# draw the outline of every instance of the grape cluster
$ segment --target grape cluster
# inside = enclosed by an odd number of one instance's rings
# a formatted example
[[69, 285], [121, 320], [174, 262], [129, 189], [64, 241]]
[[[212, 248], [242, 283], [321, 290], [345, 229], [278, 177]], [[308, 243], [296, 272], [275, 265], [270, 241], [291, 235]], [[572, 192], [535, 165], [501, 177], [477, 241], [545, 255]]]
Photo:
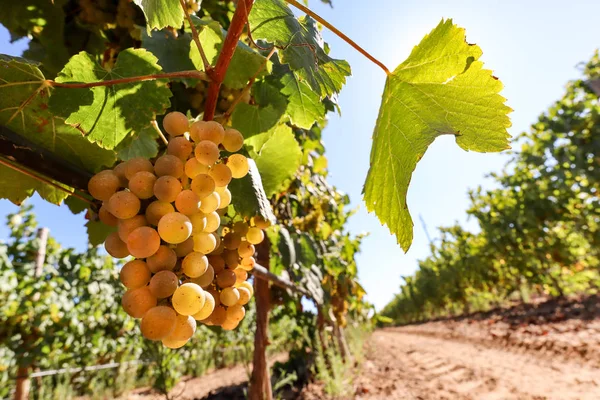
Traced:
[[[163, 119], [163, 127], [171, 137], [165, 154], [153, 161], [142, 158], [135, 158], [117, 165], [113, 169], [100, 172], [89, 181], [88, 190], [93, 197], [103, 202], [97, 215], [104, 224], [118, 228], [105, 239], [105, 250], [115, 258], [135, 257], [124, 265], [119, 277], [127, 290], [122, 299], [122, 306], [130, 316], [141, 319], [141, 333], [149, 340], [161, 340], [166, 347], [175, 348], [183, 346], [195, 332], [197, 321], [210, 325], [218, 325], [228, 330], [234, 329], [245, 316], [245, 306], [253, 295], [253, 286], [247, 281], [249, 272], [255, 266], [255, 246], [264, 240], [263, 230], [271, 224], [260, 217], [222, 224], [221, 219], [231, 201], [231, 194], [227, 187], [232, 179], [245, 177], [249, 170], [248, 159], [238, 152], [243, 146], [243, 136], [236, 129], [225, 129], [216, 122], [197, 121], [190, 125], [186, 116], [178, 112], [171, 112]], [[221, 158], [221, 149], [233, 154]]]

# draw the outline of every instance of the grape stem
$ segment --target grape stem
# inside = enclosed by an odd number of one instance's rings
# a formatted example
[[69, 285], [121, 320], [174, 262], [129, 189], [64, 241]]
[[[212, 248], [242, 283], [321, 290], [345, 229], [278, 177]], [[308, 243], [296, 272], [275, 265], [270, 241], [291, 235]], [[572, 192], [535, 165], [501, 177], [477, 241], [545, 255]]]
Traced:
[[230, 25], [215, 67], [209, 87], [204, 112], [204, 120], [209, 121], [214, 119], [220, 88], [224, 80], [227, 70], [237, 46], [240, 37], [247, 22], [248, 16], [253, 4], [254, 0], [239, 0]]
[[274, 53], [275, 53], [276, 49], [274, 46], [270, 51], [265, 60], [265, 61], [250, 80], [238, 97], [236, 98], [228, 109], [223, 115], [224, 118], [227, 119], [230, 117], [234, 110], [237, 105], [242, 99], [245, 96], [250, 92], [252, 86], [256, 79], [262, 72], [265, 69], [268, 62]]
[[332, 31], [335, 34], [347, 43], [352, 47], [378, 66], [388, 75], [392, 74], [387, 67], [380, 61], [374, 57], [355, 42], [331, 24], [323, 18], [311, 10], [307, 7], [301, 4], [295, 0], [284, 0], [288, 3], [310, 16]]
[[152, 120], [151, 123], [151, 124], [153, 127], [157, 132], [160, 138], [161, 138], [165, 145], [169, 146], [167, 145], [169, 144], [167, 139], [160, 128], [156, 120]]
[[46, 87], [73, 88], [88, 88], [105, 86], [109, 86], [160, 79], [185, 78], [189, 78], [202, 80], [210, 82], [211, 80], [208, 75], [208, 74], [202, 71], [183, 71], [179, 72], [175, 72], [130, 77], [104, 81], [84, 83], [58, 82], [51, 80], [45, 80], [44, 83]]
[[199, 35], [197, 30], [195, 26], [189, 13], [184, 0], [179, 0], [184, 13], [187, 20], [190, 26], [192, 33], [192, 37], [198, 49], [203, 63], [204, 69], [210, 78], [213, 73], [213, 69], [204, 51], [201, 43], [199, 39]]

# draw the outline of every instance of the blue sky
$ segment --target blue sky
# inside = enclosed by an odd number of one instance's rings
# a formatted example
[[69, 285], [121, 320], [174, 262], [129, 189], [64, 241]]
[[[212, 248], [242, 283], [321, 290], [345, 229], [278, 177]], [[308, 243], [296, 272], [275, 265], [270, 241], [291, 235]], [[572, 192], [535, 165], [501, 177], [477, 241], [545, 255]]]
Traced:
[[[513, 109], [511, 134], [515, 135], [527, 129], [550, 104], [561, 96], [565, 83], [580, 76], [578, 63], [588, 60], [599, 43], [600, 33], [600, 1], [579, 1], [459, 1], [382, 0], [370, 2], [362, 0], [334, 0], [334, 9], [313, 0], [310, 5], [314, 10], [352, 38], [390, 68], [394, 68], [408, 56], [412, 47], [443, 18], [453, 18], [455, 22], [466, 29], [468, 42], [479, 44], [484, 51], [483, 60], [505, 84], [504, 95]], [[437, 237], [436, 227], [452, 224], [457, 221], [475, 230], [475, 221], [467, 221], [465, 211], [468, 206], [467, 190], [478, 185], [489, 186], [490, 182], [483, 177], [490, 172], [500, 170], [508, 158], [506, 154], [488, 154], [468, 153], [460, 150], [450, 136], [437, 139], [420, 162], [413, 176], [407, 202], [415, 223], [415, 239], [408, 253], [404, 254], [387, 228], [381, 225], [375, 215], [366, 213], [361, 194], [362, 185], [367, 174], [372, 134], [380, 102], [385, 76], [383, 72], [331, 33], [325, 31], [324, 36], [331, 46], [331, 56], [348, 60], [353, 68], [353, 75], [339, 97], [343, 116], [332, 115], [324, 137], [329, 161], [330, 181], [352, 198], [352, 207], [359, 207], [357, 214], [350, 220], [349, 228], [353, 233], [369, 232], [358, 257], [359, 277], [368, 294], [368, 299], [379, 308], [383, 307], [398, 290], [402, 276], [410, 275], [417, 267], [417, 260], [426, 257], [429, 251], [427, 239], [419, 220], [420, 214], [426, 222], [430, 235]], [[50, 205], [35, 197], [33, 201], [40, 223], [48, 227], [62, 243], [82, 249], [87, 243], [83, 215], [73, 216], [67, 208]], [[24, 42], [9, 44], [7, 31], [0, 26], [0, 53], [19, 55], [25, 46]], [[5, 200], [0, 200], [0, 216], [13, 211], [17, 208]], [[0, 224], [0, 239], [7, 236], [6, 228]]]

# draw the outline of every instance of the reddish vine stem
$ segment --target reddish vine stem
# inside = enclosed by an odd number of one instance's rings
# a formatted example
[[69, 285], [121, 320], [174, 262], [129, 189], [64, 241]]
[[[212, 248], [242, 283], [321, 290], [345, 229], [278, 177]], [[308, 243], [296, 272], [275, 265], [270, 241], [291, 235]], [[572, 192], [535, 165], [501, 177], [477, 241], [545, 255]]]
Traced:
[[373, 56], [351, 39], [323, 18], [311, 10], [307, 7], [301, 4], [295, 0], [284, 0], [288, 3], [310, 16], [322, 24], [355, 49], [371, 61], [377, 65], [388, 75], [391, 73], [387, 67], [380, 61]]
[[212, 80], [209, 85], [204, 114], [204, 120], [209, 121], [214, 119], [220, 88], [224, 80], [227, 70], [237, 46], [240, 37], [247, 22], [248, 16], [253, 4], [253, 0], [239, 0], [223, 45], [213, 73]]
[[70, 88], [87, 88], [116, 85], [160, 79], [183, 78], [189, 78], [202, 80], [211, 82], [211, 80], [205, 72], [201, 71], [183, 71], [177, 72], [155, 74], [131, 77], [97, 82], [85, 83], [63, 83], [50, 80], [43, 81], [48, 87]]
[[186, 6], [184, 0], [179, 0], [185, 16], [189, 23], [192, 34], [193, 39], [199, 51], [206, 73], [211, 77], [212, 71], [212, 67], [206, 56], [201, 43], [199, 39], [199, 35]]

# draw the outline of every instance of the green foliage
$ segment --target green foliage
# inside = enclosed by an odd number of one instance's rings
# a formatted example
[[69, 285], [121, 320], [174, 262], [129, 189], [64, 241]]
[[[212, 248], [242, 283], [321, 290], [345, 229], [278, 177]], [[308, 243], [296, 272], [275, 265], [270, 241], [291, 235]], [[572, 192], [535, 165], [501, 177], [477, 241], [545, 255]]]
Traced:
[[179, 0], [133, 0], [143, 11], [146, 17], [147, 24], [146, 26], [148, 31], [155, 29], [161, 29], [167, 27], [171, 27], [178, 28], [183, 24], [184, 14], [183, 10], [180, 5]]
[[275, 221], [269, 201], [265, 193], [257, 166], [253, 160], [249, 160], [249, 173], [243, 178], [234, 180], [230, 183], [229, 188], [232, 194], [232, 204], [237, 213], [243, 217], [252, 217], [258, 215], [270, 221]]
[[117, 155], [120, 160], [127, 160], [138, 157], [143, 157], [149, 159], [156, 157], [159, 151], [158, 138], [158, 133], [151, 125], [142, 129], [138, 134], [134, 133], [124, 139], [116, 148]]
[[409, 249], [413, 236], [413, 223], [409, 213], [406, 198], [411, 175], [430, 144], [441, 134], [455, 134], [457, 143], [462, 149], [482, 152], [492, 152], [507, 149], [509, 136], [506, 130], [510, 125], [507, 114], [511, 109], [504, 105], [504, 98], [498, 94], [503, 85], [491, 75], [491, 71], [482, 69], [484, 64], [478, 60], [481, 55], [481, 48], [466, 43], [463, 29], [446, 20], [442, 22], [414, 48], [410, 56], [392, 73], [388, 76], [378, 119], [374, 134], [370, 167], [364, 189], [365, 200], [368, 211], [375, 211], [381, 222], [387, 225], [405, 251]]

